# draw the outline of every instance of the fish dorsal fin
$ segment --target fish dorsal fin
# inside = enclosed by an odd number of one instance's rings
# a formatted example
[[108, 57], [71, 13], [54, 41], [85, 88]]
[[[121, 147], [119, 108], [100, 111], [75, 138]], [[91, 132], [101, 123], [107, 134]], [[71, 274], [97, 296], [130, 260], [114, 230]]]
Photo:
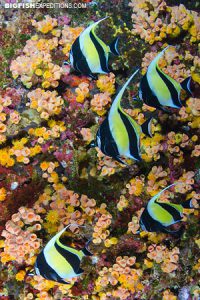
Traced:
[[160, 69], [158, 66], [158, 61], [159, 63], [160, 57], [161, 59], [166, 50], [170, 47], [171, 47], [173, 46], [169, 45], [166, 47], [159, 53], [157, 55], [151, 62], [148, 68], [149, 69], [156, 68], [156, 67]]
[[68, 225], [59, 232], [47, 243], [45, 247], [44, 246], [45, 251], [48, 251], [55, 243], [57, 241], [70, 225]]
[[94, 31], [97, 25], [101, 22], [110, 17], [107, 17], [109, 16], [105, 17], [104, 18], [97, 21], [88, 26], [83, 32], [84, 33], [90, 33], [88, 32], [92, 31], [94, 35]]
[[121, 99], [125, 90], [130, 82], [138, 72], [139, 71], [139, 67], [130, 77], [119, 91], [113, 102], [111, 107], [110, 112], [111, 113], [119, 108], [121, 109]]
[[153, 197], [152, 197], [150, 201], [149, 201], [147, 206], [150, 205], [156, 201], [160, 196], [163, 192], [171, 187], [176, 185], [179, 184], [178, 182], [176, 183], [174, 183], [168, 186], [162, 190]]

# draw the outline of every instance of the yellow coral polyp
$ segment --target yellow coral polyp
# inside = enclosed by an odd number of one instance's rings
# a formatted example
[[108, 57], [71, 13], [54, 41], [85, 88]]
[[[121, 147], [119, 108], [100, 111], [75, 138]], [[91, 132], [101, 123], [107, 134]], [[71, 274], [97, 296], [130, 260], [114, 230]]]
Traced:
[[15, 277], [17, 281], [23, 281], [25, 277], [26, 273], [24, 270], [20, 270], [16, 275]]
[[55, 211], [51, 210], [50, 210], [47, 215], [46, 218], [47, 222], [51, 223], [52, 224], [56, 224], [59, 220], [59, 216], [58, 212], [54, 210]]
[[200, 84], [200, 75], [198, 73], [194, 73], [193, 71], [192, 75], [192, 79], [199, 84]]
[[1, 262], [4, 264], [6, 264], [8, 262], [14, 260], [12, 259], [16, 259], [14, 257], [9, 255], [10, 254], [6, 254], [5, 252], [3, 252], [0, 254], [1, 258]]
[[49, 165], [49, 163], [45, 161], [44, 161], [40, 164], [40, 168], [44, 171], [46, 171], [48, 169]]
[[42, 87], [46, 89], [50, 87], [50, 82], [46, 81], [45, 80], [42, 84]]
[[47, 79], [51, 77], [52, 77], [52, 73], [48, 71], [45, 71], [43, 75], [44, 78]]
[[4, 201], [6, 199], [6, 195], [7, 193], [5, 188], [3, 187], [1, 188], [0, 189], [0, 201]]
[[13, 166], [15, 163], [14, 159], [10, 156], [12, 155], [10, 150], [7, 148], [3, 148], [5, 149], [0, 149], [0, 163], [2, 166], [9, 167]]
[[37, 76], [41, 76], [43, 73], [44, 72], [40, 69], [36, 69], [35, 72], [35, 73]]
[[109, 73], [109, 75], [99, 75], [99, 77], [96, 83], [98, 88], [99, 88], [101, 92], [106, 92], [110, 95], [113, 95], [115, 92], [115, 75], [113, 73]]

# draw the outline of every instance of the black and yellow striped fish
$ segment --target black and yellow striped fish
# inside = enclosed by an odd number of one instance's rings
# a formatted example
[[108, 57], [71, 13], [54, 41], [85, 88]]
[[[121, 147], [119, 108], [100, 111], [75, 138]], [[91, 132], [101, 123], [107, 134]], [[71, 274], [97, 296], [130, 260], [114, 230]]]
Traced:
[[47, 244], [41, 252], [37, 257], [35, 265], [35, 271], [37, 275], [40, 275], [46, 279], [54, 281], [61, 283], [69, 283], [65, 280], [78, 276], [79, 276], [84, 272], [80, 267], [81, 260], [85, 256], [90, 256], [93, 254], [87, 249], [88, 244], [81, 250], [77, 250], [73, 248], [67, 246], [60, 242], [60, 237], [65, 231], [67, 227], [66, 227], [54, 236]]
[[167, 229], [167, 227], [172, 225], [181, 221], [183, 217], [183, 208], [193, 208], [191, 199], [186, 201], [181, 204], [175, 204], [171, 203], [159, 202], [157, 200], [162, 193], [167, 189], [168, 189], [172, 186], [176, 185], [176, 183], [168, 186], [161, 191], [153, 197], [152, 198], [148, 203], [143, 212], [140, 218], [140, 225], [142, 230], [152, 232], [161, 232], [175, 234], [179, 233], [179, 229], [178, 231], [171, 231]]
[[77, 71], [83, 74], [87, 75], [91, 77], [96, 77], [92, 74], [98, 73], [105, 74], [109, 73], [108, 65], [108, 61], [109, 53], [112, 53], [119, 56], [118, 45], [118, 37], [108, 47], [95, 33], [95, 29], [98, 24], [107, 18], [107, 17], [94, 23], [84, 30], [80, 35], [75, 41], [72, 46], [70, 52], [70, 63], [73, 68]]
[[142, 132], [150, 136], [151, 134], [150, 125], [152, 118], [148, 119], [142, 126], [138, 125], [126, 112], [124, 112], [121, 106], [121, 99], [126, 88], [130, 82], [139, 70], [138, 68], [134, 73], [128, 80], [121, 89], [114, 100], [108, 115], [100, 126], [97, 133], [96, 137], [96, 141], [92, 141], [89, 146], [92, 147], [98, 146], [104, 154], [113, 158], [119, 162], [124, 163], [120, 157], [122, 156], [136, 160], [141, 162], [140, 145], [140, 136]]
[[181, 84], [166, 74], [159, 68], [158, 64], [159, 60], [163, 55], [164, 53], [170, 46], [168, 46], [156, 56], [150, 64], [145, 75], [141, 79], [139, 90], [139, 98], [144, 101], [145, 104], [152, 107], [164, 110], [163, 107], [181, 108], [182, 106], [180, 97], [181, 89], [184, 89], [189, 95], [193, 95], [190, 88], [191, 77], [186, 78]]

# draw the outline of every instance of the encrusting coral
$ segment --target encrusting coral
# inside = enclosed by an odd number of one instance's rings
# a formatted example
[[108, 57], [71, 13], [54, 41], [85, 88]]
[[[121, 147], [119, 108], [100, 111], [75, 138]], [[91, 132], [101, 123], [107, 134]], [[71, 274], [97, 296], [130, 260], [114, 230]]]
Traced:
[[175, 38], [180, 35], [182, 31], [188, 31], [190, 38], [190, 43], [198, 42], [200, 38], [199, 22], [199, 18], [198, 14], [194, 11], [189, 11], [182, 3], [178, 6], [169, 7], [165, 1], [161, 0], [134, 0], [129, 3], [133, 10], [132, 19], [133, 23], [133, 27], [132, 31], [134, 35], [138, 35], [148, 43], [152, 44], [167, 38]]

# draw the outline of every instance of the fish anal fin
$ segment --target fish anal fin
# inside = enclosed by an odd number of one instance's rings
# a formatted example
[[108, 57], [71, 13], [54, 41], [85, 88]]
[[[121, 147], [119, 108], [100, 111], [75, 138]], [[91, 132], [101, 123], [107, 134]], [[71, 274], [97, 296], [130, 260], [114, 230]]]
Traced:
[[151, 127], [151, 123], [153, 119], [153, 117], [151, 117], [145, 121], [141, 126], [142, 132], [150, 137], [152, 137]]
[[184, 226], [182, 226], [177, 230], [171, 230], [166, 228], [162, 231], [168, 234], [170, 234], [178, 238], [181, 237], [182, 233], [183, 235], [184, 230]]
[[188, 77], [184, 80], [181, 82], [181, 86], [183, 90], [185, 90], [188, 94], [192, 96], [192, 93], [190, 85], [191, 83], [191, 76]]
[[109, 44], [110, 52], [113, 53], [114, 55], [118, 55], [116, 56], [120, 55], [118, 48], [119, 37], [116, 37], [110, 45]]

